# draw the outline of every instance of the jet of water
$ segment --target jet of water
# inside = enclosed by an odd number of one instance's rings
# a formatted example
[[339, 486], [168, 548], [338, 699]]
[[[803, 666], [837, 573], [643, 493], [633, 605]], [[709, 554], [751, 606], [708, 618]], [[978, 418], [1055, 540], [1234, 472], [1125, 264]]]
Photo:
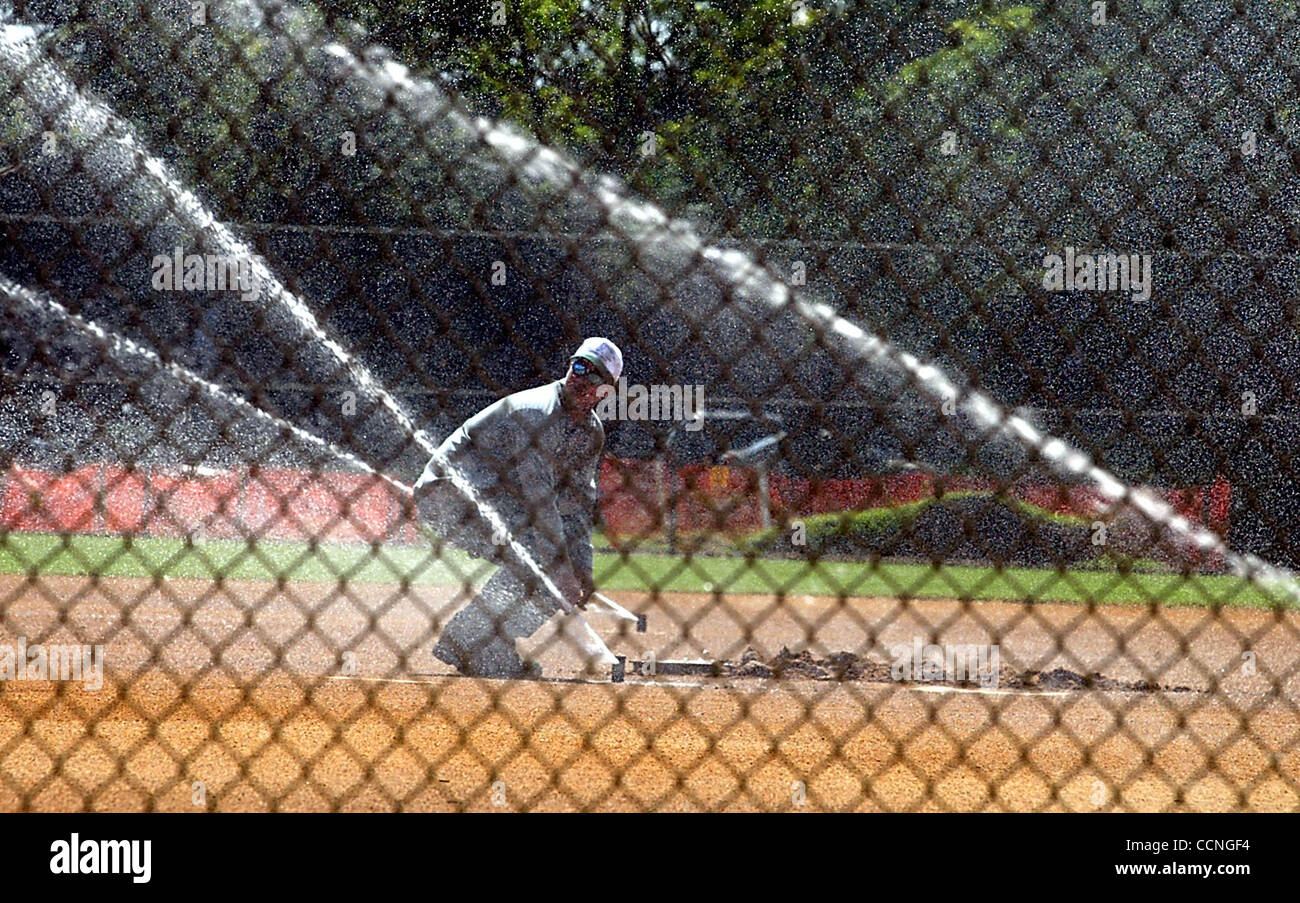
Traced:
[[47, 296], [0, 277], [0, 295], [37, 313], [54, 315], [90, 340], [107, 355], [125, 364], [141, 362], [183, 384], [208, 395], [227, 405], [265, 420], [279, 429], [349, 465], [365, 473], [377, 477], [407, 496], [412, 495], [412, 487], [381, 472], [360, 458], [316, 435], [266, 411], [244, 398], [206, 379], [176, 362], [165, 360], [155, 352], [132, 340], [104, 328], [96, 323], [70, 311], [62, 304]]
[[88, 168], [96, 172], [132, 173], [131, 190], [141, 196], [149, 195], [165, 206], [185, 234], [203, 237], [205, 247], [227, 258], [246, 261], [251, 268], [253, 285], [263, 296], [262, 305], [276, 304], [289, 312], [299, 328], [337, 360], [365, 395], [375, 400], [422, 450], [430, 454], [438, 445], [424, 432], [418, 429], [406, 411], [357, 358], [326, 332], [305, 302], [284, 286], [257, 252], [215, 217], [192, 192], [180, 183], [165, 164], [141, 145], [132, 127], [103, 104], [91, 101], [44, 55], [37, 41], [14, 42], [0, 37], [0, 65], [9, 70], [27, 102], [43, 121], [67, 123], [67, 134], [80, 137]]

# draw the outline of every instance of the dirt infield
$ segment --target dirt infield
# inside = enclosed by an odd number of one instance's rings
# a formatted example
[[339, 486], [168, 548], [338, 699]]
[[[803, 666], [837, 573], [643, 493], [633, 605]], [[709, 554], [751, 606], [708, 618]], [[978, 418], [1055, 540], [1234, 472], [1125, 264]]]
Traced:
[[[820, 658], [853, 651], [878, 678], [895, 644], [997, 642], [1004, 668], [1044, 673], [1059, 669], [1105, 679], [1079, 689], [962, 689], [918, 682], [730, 676], [695, 678], [632, 675], [624, 685], [579, 678], [579, 662], [560, 635], [549, 628], [529, 643], [549, 678], [525, 683], [454, 678], [428, 654], [437, 626], [458, 604], [452, 590], [382, 584], [264, 583], [43, 577], [37, 582], [0, 577], [1, 643], [104, 643], [107, 681], [98, 693], [68, 683], [8, 682], [0, 696], [0, 810], [483, 810], [506, 809], [1017, 810], [1300, 809], [1300, 619], [1291, 613], [913, 601], [867, 598], [618, 594], [620, 603], [649, 615], [650, 630], [641, 636], [608, 619], [593, 617], [616, 651], [635, 658], [739, 660], [747, 648], [768, 659], [787, 647]], [[1115, 690], [1152, 679], [1188, 692]]]

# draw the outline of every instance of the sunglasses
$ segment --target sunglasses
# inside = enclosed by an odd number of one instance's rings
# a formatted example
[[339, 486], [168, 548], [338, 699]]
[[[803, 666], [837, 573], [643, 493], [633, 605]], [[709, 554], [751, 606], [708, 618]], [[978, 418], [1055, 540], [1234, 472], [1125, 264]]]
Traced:
[[605, 377], [597, 368], [585, 361], [579, 359], [571, 361], [571, 368], [575, 374], [586, 379], [592, 384], [598, 386], [606, 384], [607, 381]]

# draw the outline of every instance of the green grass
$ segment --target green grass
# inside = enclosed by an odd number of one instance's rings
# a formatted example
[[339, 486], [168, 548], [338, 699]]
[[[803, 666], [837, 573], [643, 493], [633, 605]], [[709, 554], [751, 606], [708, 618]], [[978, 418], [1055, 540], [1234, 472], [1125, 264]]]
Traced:
[[[596, 553], [596, 584], [610, 590], [752, 593], [784, 592], [796, 594], [1051, 601], [1075, 603], [1206, 605], [1218, 604], [1245, 607], [1295, 607], [1280, 589], [1265, 591], [1237, 577], [1140, 573], [1077, 569], [1068, 571], [947, 565], [936, 568], [924, 564], [821, 561], [815, 567], [800, 560], [665, 555]], [[192, 543], [170, 538], [0, 533], [0, 574], [81, 575], [247, 580], [401, 582], [422, 585], [458, 585], [468, 577], [484, 577], [487, 565], [451, 551], [439, 561], [428, 547], [392, 544], [373, 549], [366, 545], [257, 542], [214, 540]]]
[[484, 566], [464, 555], [450, 551], [439, 561], [431, 549], [406, 545], [384, 545], [373, 551], [370, 546], [351, 544], [319, 544], [314, 550], [306, 543], [263, 541], [250, 544], [240, 540], [188, 541], [174, 538], [10, 533], [0, 535], [0, 573], [52, 575], [97, 575], [109, 577], [163, 577], [204, 579], [318, 581], [400, 582], [403, 578], [420, 584], [451, 585], [461, 582], [457, 574], [468, 574]]

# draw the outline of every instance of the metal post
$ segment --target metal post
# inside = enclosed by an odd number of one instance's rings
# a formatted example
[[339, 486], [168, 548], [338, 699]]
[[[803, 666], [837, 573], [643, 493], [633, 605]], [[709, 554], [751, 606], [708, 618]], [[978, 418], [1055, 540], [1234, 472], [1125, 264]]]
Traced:
[[661, 472], [664, 481], [671, 481], [671, 486], [665, 488], [663, 507], [665, 515], [664, 522], [668, 549], [670, 553], [676, 553], [677, 549], [676, 537], [677, 527], [677, 506], [676, 475], [668, 469], [672, 461], [671, 444], [677, 433], [679, 425], [675, 423], [670, 429], [664, 443], [664, 453], [660, 460], [663, 468]]
[[659, 521], [661, 527], [667, 536], [668, 510], [667, 506], [666, 471], [665, 458], [662, 454], [656, 457], [656, 477], [658, 501]]

